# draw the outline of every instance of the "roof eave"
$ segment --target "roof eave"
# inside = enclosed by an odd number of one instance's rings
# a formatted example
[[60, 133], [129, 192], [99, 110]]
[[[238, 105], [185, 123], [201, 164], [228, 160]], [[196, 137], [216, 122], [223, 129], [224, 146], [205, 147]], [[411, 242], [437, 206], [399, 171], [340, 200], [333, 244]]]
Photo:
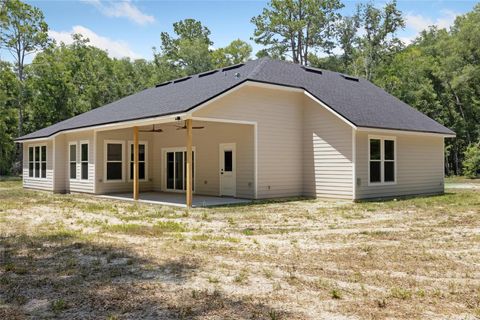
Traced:
[[452, 131], [447, 128], [447, 129], [452, 132], [439, 132], [431, 131], [413, 130], [393, 128], [377, 127], [366, 127], [362, 126], [357, 128], [358, 131], [369, 132], [388, 132], [394, 134], [394, 133], [405, 134], [419, 135], [434, 136], [442, 136], [446, 138], [454, 138], [456, 137], [456, 133]]

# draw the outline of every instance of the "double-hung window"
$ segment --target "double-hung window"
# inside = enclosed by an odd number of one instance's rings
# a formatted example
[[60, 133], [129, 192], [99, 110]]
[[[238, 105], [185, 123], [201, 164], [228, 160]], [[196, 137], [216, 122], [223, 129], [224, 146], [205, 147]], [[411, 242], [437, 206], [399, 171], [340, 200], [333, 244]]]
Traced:
[[124, 142], [116, 141], [105, 141], [105, 181], [124, 181], [123, 170], [123, 160], [124, 162], [123, 152]]
[[29, 164], [29, 177], [34, 177], [34, 147], [29, 147], [29, 156], [28, 160]]
[[80, 175], [82, 180], [88, 180], [88, 166], [89, 150], [89, 146], [88, 142], [80, 142], [80, 168], [81, 172]]
[[396, 140], [392, 137], [369, 137], [369, 184], [391, 184], [396, 182]]
[[75, 143], [70, 143], [69, 146], [69, 175], [70, 179], [77, 179], [77, 144]]
[[28, 176], [33, 178], [39, 178], [46, 179], [47, 161], [47, 149], [45, 145], [41, 146], [32, 146], [28, 148], [28, 168], [29, 172]]
[[[139, 175], [138, 179], [144, 181], [148, 179], [147, 174], [147, 151], [148, 153], [147, 147], [147, 143], [145, 142], [139, 142], [139, 155], [138, 159], [139, 165]], [[134, 176], [134, 144], [131, 142], [129, 142], [130, 147], [129, 150], [129, 180], [133, 180]]]

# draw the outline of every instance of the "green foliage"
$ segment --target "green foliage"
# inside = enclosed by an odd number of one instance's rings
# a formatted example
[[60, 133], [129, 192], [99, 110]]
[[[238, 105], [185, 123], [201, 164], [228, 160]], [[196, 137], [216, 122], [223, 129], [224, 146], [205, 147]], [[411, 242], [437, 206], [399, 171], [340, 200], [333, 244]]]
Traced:
[[58, 46], [50, 48], [38, 54], [26, 70], [27, 75], [26, 86], [28, 91], [30, 103], [26, 113], [27, 120], [26, 129], [30, 132], [101, 106], [154, 85], [155, 81], [155, 64], [142, 60], [131, 61], [127, 59], [110, 59], [106, 52], [90, 45], [88, 39], [84, 39], [81, 35], [74, 35], [74, 43], [68, 46], [62, 43]]
[[155, 52], [154, 57], [156, 65], [166, 74], [168, 79], [181, 77], [198, 73], [215, 68], [219, 68], [233, 64], [244, 62], [250, 57], [252, 49], [249, 44], [239, 39], [232, 41], [228, 46], [214, 50], [210, 49], [213, 43], [210, 39], [210, 30], [198, 21], [193, 19], [186, 19], [173, 24], [175, 36], [171, 36], [166, 32], [161, 32], [161, 43], [160, 52]]
[[234, 64], [245, 62], [250, 56], [252, 51], [252, 47], [247, 43], [239, 39], [232, 41], [229, 45], [224, 48], [220, 48], [215, 50], [211, 53], [213, 64], [215, 68], [219, 68]]
[[396, 6], [396, 0], [386, 4], [383, 10], [376, 8], [372, 3], [368, 3], [359, 7], [359, 18], [366, 33], [359, 38], [359, 47], [361, 54], [361, 60], [363, 60], [364, 75], [367, 80], [372, 80], [374, 69], [380, 62], [396, 51], [401, 48], [401, 42], [395, 35], [399, 28], [405, 28], [405, 23], [401, 13]]
[[338, 0], [271, 0], [267, 8], [264, 8], [262, 14], [252, 18], [251, 21], [256, 27], [253, 38], [256, 43], [263, 45], [267, 47], [266, 52], [276, 57], [284, 57], [288, 54], [292, 59], [294, 63], [307, 64], [309, 55], [313, 51], [321, 51], [329, 53], [334, 48], [334, 41], [333, 41], [335, 22], [341, 16], [338, 12], [344, 5]]
[[174, 31], [176, 37], [171, 36], [166, 32], [161, 32], [161, 51], [155, 54], [155, 59], [158, 65], [163, 65], [172, 72], [173, 77], [193, 74], [208, 70], [212, 68], [212, 63], [210, 55], [209, 47], [212, 43], [209, 37], [210, 33], [209, 29], [201, 24], [201, 22], [193, 19], [186, 19], [173, 24]]
[[16, 104], [18, 111], [18, 135], [23, 134], [23, 116], [26, 94], [23, 89], [25, 57], [48, 47], [50, 43], [48, 36], [48, 26], [44, 20], [44, 16], [41, 10], [18, 0], [8, 0], [2, 6], [2, 13], [0, 16], [0, 46], [10, 52], [14, 58], [15, 64], [15, 69], [20, 85], [20, 89], [17, 93]]
[[470, 178], [476, 178], [478, 175], [480, 171], [480, 143], [476, 143], [474, 144], [470, 144], [466, 149], [464, 153], [465, 158], [463, 162], [463, 171], [464, 175]]
[[17, 132], [16, 125], [18, 121], [17, 114], [15, 109], [16, 105], [16, 98], [18, 95], [19, 87], [19, 83], [9, 64], [0, 61], [0, 176], [11, 174], [12, 165], [15, 155], [15, 147], [12, 141]]

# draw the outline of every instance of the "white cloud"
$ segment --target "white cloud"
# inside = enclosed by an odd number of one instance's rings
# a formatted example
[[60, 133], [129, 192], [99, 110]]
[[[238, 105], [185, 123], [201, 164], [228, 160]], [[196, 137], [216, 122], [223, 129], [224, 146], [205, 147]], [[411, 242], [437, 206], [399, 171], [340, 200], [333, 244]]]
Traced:
[[126, 18], [137, 24], [142, 25], [153, 23], [155, 20], [154, 16], [143, 13], [139, 8], [132, 4], [131, 0], [119, 1], [112, 1], [90, 0], [82, 0], [94, 6], [104, 15], [109, 17]]
[[101, 36], [96, 33], [90, 29], [83, 26], [78, 25], [73, 27], [71, 31], [59, 31], [49, 30], [49, 36], [57, 41], [58, 43], [62, 42], [66, 44], [70, 44], [74, 42], [73, 41], [72, 34], [82, 34], [86, 38], [90, 39], [90, 44], [96, 47], [107, 51], [110, 57], [119, 58], [128, 57], [134, 59], [142, 58], [140, 55], [131, 50], [128, 44], [124, 41], [117, 40], [113, 40], [107, 37]]
[[459, 14], [450, 10], [442, 10], [440, 16], [434, 19], [417, 14], [410, 14], [412, 13], [406, 15], [406, 26], [411, 29], [417, 32], [421, 32], [429, 27], [434, 25], [440, 28], [448, 28], [453, 25], [456, 17]]

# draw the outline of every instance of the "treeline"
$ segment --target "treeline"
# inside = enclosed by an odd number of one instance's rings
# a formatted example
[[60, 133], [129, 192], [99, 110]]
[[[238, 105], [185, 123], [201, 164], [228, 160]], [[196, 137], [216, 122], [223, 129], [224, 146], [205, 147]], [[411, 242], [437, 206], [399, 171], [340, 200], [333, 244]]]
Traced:
[[[407, 46], [396, 37], [397, 31], [406, 25], [394, 1], [381, 8], [368, 4], [360, 4], [353, 16], [341, 16], [339, 12], [343, 5], [339, 0], [272, 0], [260, 14], [252, 19], [255, 29], [252, 39], [266, 48], [256, 53], [257, 57], [268, 56], [364, 77], [381, 86], [394, 95], [455, 131], [458, 138], [447, 140], [446, 157], [446, 170], [448, 174], [474, 173], [480, 165], [479, 139], [480, 135], [480, 47], [480, 4], [471, 12], [458, 18], [450, 30], [432, 28], [423, 32], [413, 43]], [[210, 30], [199, 21], [187, 19], [174, 23], [172, 34], [161, 32], [159, 46], [153, 49], [153, 59], [149, 61], [142, 59], [135, 60], [110, 58], [106, 52], [90, 45], [89, 40], [73, 34], [74, 43], [67, 45], [48, 39], [48, 27], [40, 10], [17, 0], [0, 0], [0, 45], [4, 51], [12, 54], [14, 62], [0, 61], [0, 175], [16, 173], [19, 169], [19, 150], [12, 141], [16, 136], [31, 132], [168, 80], [252, 59], [252, 48], [247, 42], [237, 39], [224, 48], [211, 49], [214, 45], [210, 38]], [[36, 53], [32, 63], [26, 65], [25, 58]]]

